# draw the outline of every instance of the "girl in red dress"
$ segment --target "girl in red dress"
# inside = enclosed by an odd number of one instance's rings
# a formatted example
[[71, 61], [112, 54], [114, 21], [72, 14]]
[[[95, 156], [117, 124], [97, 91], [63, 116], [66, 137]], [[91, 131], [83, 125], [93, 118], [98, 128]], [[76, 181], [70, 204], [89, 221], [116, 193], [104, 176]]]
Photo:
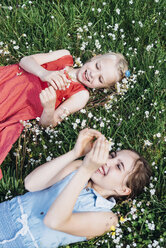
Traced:
[[[81, 68], [75, 69], [73, 67], [73, 59], [68, 50], [58, 50], [58, 51], [42, 54], [38, 54], [32, 55], [22, 58], [19, 64], [17, 64], [6, 66], [0, 66], [0, 105], [1, 109], [0, 114], [0, 164], [2, 163], [10, 150], [13, 144], [18, 139], [23, 129], [23, 124], [19, 121], [23, 121], [40, 117], [40, 124], [45, 127], [50, 125], [55, 126], [67, 116], [79, 110], [85, 106], [89, 98], [89, 94], [84, 86], [91, 88], [106, 88], [113, 85], [124, 77], [127, 70], [127, 63], [122, 54], [111, 53], [96, 56], [86, 63]], [[0, 172], [0, 178], [2, 177], [1, 170]]]

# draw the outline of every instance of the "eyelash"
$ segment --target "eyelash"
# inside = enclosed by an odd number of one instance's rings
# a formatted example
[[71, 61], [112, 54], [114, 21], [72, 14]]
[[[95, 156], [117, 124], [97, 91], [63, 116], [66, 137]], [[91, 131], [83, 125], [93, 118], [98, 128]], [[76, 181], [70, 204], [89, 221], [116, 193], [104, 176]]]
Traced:
[[[113, 153], [110, 153], [111, 158], [115, 158], [116, 157], [116, 153], [115, 152], [111, 152]], [[121, 166], [122, 165], [118, 164], [116, 165], [119, 170], [121, 170]]]
[[99, 82], [102, 83], [101, 77], [99, 77]]
[[[100, 69], [98, 63], [96, 63], [96, 69], [99, 70]], [[101, 77], [99, 77], [99, 82], [102, 83], [103, 83]]]
[[121, 169], [121, 165], [119, 164], [117, 164], [117, 167], [120, 171]]

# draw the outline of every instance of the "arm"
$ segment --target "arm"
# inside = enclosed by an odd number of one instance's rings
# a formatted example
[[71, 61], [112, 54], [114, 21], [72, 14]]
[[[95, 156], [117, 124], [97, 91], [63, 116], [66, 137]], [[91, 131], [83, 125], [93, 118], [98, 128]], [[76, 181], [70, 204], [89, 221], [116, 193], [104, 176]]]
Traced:
[[42, 190], [49, 187], [58, 181], [57, 178], [59, 173], [68, 165], [70, 165], [71, 171], [69, 171], [69, 173], [72, 172], [72, 168], [74, 172], [76, 165], [71, 163], [77, 158], [74, 153], [73, 150], [72, 150], [57, 158], [53, 159], [53, 160], [42, 165], [38, 167], [34, 170], [25, 178], [24, 182], [25, 188], [29, 191], [33, 192], [35, 191]]
[[24, 57], [21, 59], [19, 65], [26, 71], [35, 75], [39, 77], [42, 81], [47, 82], [55, 88], [55, 90], [60, 89], [58, 90], [65, 89], [66, 79], [65, 75], [60, 71], [49, 71], [43, 68], [41, 65], [48, 62], [56, 60], [66, 55], [70, 55], [70, 52], [67, 50], [60, 50], [56, 51], [48, 53], [37, 54]]
[[75, 145], [73, 149], [65, 154], [57, 158], [38, 167], [34, 170], [26, 177], [24, 181], [25, 187], [28, 191], [36, 191], [44, 189], [49, 187], [54, 184], [58, 181], [62, 179], [80, 166], [81, 162], [79, 160], [75, 161], [74, 160], [82, 156], [88, 152], [90, 151], [94, 137], [98, 137], [102, 134], [101, 133], [95, 130], [86, 128], [80, 132], [77, 140]]
[[80, 192], [88, 181], [93, 173], [104, 163], [108, 157], [108, 144], [101, 136], [97, 141], [91, 150], [86, 156], [82, 164], [72, 179], [53, 203], [44, 219], [44, 222], [48, 227], [74, 235], [90, 237], [98, 236], [109, 230], [111, 226], [117, 224], [117, 217], [113, 213], [107, 212], [99, 212], [101, 213], [91, 212], [73, 213], [73, 209]]
[[21, 59], [19, 64], [22, 68], [28, 72], [29, 72], [39, 77], [42, 73], [42, 72], [46, 71], [43, 67], [39, 66], [41, 65], [48, 62], [56, 60], [66, 55], [70, 55], [70, 52], [67, 50], [59, 50], [52, 52], [48, 53], [34, 54], [35, 55], [26, 56]]
[[81, 109], [85, 106], [89, 99], [89, 92], [85, 90], [79, 92], [73, 95], [68, 99], [64, 102], [55, 110], [56, 94], [56, 93], [52, 87], [51, 92], [52, 99], [51, 97], [45, 97], [45, 95], [43, 95], [45, 92], [46, 90], [48, 93], [48, 89], [45, 89], [40, 95], [40, 97], [41, 103], [44, 108], [42, 114], [40, 118], [40, 124], [45, 127], [51, 125], [55, 127], [59, 123], [67, 116]]

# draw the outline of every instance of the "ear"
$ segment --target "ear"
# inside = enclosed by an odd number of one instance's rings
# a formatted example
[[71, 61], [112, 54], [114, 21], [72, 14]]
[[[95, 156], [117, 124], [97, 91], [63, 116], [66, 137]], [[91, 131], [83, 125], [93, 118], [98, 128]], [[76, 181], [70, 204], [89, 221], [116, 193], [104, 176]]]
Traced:
[[116, 195], [122, 196], [126, 195], [130, 195], [131, 193], [131, 189], [126, 186], [123, 186], [122, 189], [114, 190], [116, 191]]

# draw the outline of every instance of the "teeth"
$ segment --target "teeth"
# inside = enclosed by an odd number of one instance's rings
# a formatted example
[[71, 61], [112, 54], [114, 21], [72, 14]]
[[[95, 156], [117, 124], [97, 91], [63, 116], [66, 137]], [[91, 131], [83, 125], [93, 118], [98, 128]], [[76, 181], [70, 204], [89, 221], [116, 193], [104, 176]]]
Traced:
[[88, 78], [87, 71], [86, 69], [85, 74], [87, 81], [89, 81]]
[[105, 173], [103, 167], [100, 167], [99, 170], [101, 173], [101, 174], [105, 175]]

